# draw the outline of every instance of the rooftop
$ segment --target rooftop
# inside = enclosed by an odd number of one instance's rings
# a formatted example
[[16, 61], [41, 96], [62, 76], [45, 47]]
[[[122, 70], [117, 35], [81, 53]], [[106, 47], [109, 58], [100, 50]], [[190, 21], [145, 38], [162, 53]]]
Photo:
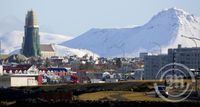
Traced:
[[53, 46], [50, 44], [41, 44], [40, 47], [41, 51], [45, 51], [54, 52]]

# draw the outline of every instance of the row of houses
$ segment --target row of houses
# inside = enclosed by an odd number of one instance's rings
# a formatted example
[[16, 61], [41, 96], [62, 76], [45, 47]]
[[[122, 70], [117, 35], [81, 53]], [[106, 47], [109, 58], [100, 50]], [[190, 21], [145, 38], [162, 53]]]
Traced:
[[70, 72], [70, 68], [37, 68], [36, 66], [32, 65], [25, 64], [23, 65], [18, 65], [0, 66], [0, 87], [10, 87], [27, 86], [41, 86], [42, 84], [53, 83], [68, 82], [77, 83], [78, 81], [75, 75], [74, 76], [72, 72]]
[[134, 72], [116, 72], [112, 71], [112, 72], [105, 71], [99, 72], [101, 71], [89, 70], [81, 70], [73, 71], [72, 72], [70, 68], [37, 68], [36, 66], [32, 65], [25, 64], [23, 65], [17, 65], [1, 66], [0, 71], [0, 87], [10, 87], [29, 86], [40, 86], [44, 84], [51, 84], [70, 83], [108, 83], [113, 82], [124, 81], [130, 79], [134, 79], [141, 80], [143, 79], [142, 75], [143, 71], [139, 70], [135, 70], [135, 74]]

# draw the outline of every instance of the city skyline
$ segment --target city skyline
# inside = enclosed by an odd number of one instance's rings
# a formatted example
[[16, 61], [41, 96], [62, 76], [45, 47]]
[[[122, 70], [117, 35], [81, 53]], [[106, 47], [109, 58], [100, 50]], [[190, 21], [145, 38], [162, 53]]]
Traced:
[[31, 106], [71, 106], [75, 107], [88, 106], [107, 106], [111, 107], [150, 106], [193, 106], [200, 105], [200, 21], [200, 1], [194, 0], [139, 0], [78, 0], [21, 0], [17, 1], [5, 0], [0, 0], [0, 99], [0, 107]]
[[186, 1], [178, 0], [174, 1], [168, 0], [162, 1], [153, 1], [155, 2], [145, 0], [139, 1], [125, 0], [127, 1], [112, 1], [114, 0], [106, 1], [93, 1], [89, 0], [81, 1], [72, 1], [68, 0], [64, 1], [45, 1], [47, 0], [41, 1], [22, 1], [24, 0], [16, 1], [4, 1], [2, 0], [0, 6], [0, 11], [1, 13], [0, 18], [0, 22], [7, 17], [11, 17], [12, 16], [18, 19], [23, 23], [24, 15], [27, 10], [33, 9], [38, 13], [40, 21], [41, 31], [46, 32], [54, 33], [63, 34], [71, 36], [78, 36], [83, 33], [92, 28], [115, 28], [132, 27], [136, 25], [142, 25], [149, 21], [154, 14], [166, 8], [177, 7], [197, 16], [199, 16], [200, 11], [198, 5], [200, 1], [195, 0], [191, 1]]

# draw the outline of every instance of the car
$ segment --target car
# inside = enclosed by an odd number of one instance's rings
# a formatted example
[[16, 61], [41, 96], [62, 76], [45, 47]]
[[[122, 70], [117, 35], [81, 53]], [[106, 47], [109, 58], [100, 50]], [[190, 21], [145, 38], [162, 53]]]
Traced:
[[166, 86], [159, 86], [155, 87], [157, 89], [154, 91], [158, 91], [159, 92], [155, 92], [155, 96], [158, 97], [159, 97], [158, 93], [162, 94], [164, 97], [168, 98], [168, 91], [166, 90]]

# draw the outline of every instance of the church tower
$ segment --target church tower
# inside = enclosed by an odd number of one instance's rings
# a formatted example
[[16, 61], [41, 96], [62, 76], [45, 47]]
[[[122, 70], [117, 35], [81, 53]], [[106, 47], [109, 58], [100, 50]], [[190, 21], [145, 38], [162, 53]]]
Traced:
[[26, 16], [24, 30], [24, 34], [22, 46], [22, 51], [21, 51], [23, 55], [25, 55], [27, 57], [41, 56], [40, 46], [40, 42], [39, 29], [38, 21], [36, 13], [32, 10], [30, 12], [29, 10]]

